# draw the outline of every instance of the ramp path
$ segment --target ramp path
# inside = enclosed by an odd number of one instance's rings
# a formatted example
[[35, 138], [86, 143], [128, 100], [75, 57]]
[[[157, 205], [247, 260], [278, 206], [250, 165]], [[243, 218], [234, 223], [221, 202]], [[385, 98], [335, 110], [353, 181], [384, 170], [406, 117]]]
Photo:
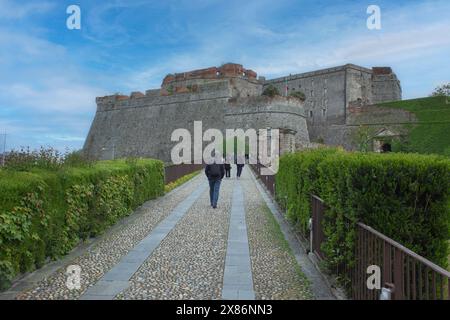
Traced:
[[[286, 240], [273, 214], [273, 208], [268, 207], [267, 196], [247, 165], [240, 180], [236, 178], [235, 169], [230, 179], [223, 178], [217, 210], [210, 207], [208, 184], [203, 173], [162, 197], [146, 203], [133, 214], [117, 225], [76, 257], [68, 257], [38, 282], [36, 275], [31, 274], [16, 284], [15, 299], [80, 299], [84, 300], [143, 299], [198, 299], [202, 300], [239, 299], [249, 300], [258, 299], [298, 299], [331, 298], [322, 293], [316, 294], [314, 289], [321, 280], [317, 274], [311, 275], [311, 270], [302, 271], [298, 258]], [[80, 289], [68, 289], [66, 269], [70, 265], [80, 266]]]

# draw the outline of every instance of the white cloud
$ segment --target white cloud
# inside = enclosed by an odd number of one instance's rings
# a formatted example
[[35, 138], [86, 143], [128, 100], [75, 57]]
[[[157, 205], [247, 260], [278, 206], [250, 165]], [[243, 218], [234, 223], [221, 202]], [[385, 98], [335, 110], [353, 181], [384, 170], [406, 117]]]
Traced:
[[54, 7], [54, 3], [43, 1], [39, 1], [24, 3], [24, 1], [20, 1], [20, 4], [18, 1], [6, 0], [0, 0], [0, 9], [1, 7], [0, 16], [0, 20], [21, 19], [30, 16], [34, 14], [41, 14], [45, 13], [49, 11]]
[[0, 49], [0, 58], [2, 62], [0, 66], [0, 72], [7, 76], [0, 78], [0, 101], [4, 106], [20, 108], [28, 108], [32, 110], [47, 112], [58, 112], [72, 114], [87, 112], [92, 113], [95, 108], [95, 97], [104, 93], [105, 91], [85, 81], [92, 78], [89, 73], [85, 73], [78, 66], [74, 64], [67, 49], [63, 46], [38, 37], [11, 30], [2, 30], [0, 34], [0, 41], [2, 45]]
[[13, 147], [24, 146], [36, 147], [49, 144], [63, 151], [66, 146], [72, 148], [80, 148], [96, 110], [95, 97], [107, 93], [100, 86], [96, 73], [85, 69], [75, 62], [69, 51], [63, 46], [45, 39], [40, 36], [15, 30], [9, 30], [3, 29], [0, 33], [0, 74], [0, 119], [0, 131], [5, 130], [8, 134], [8, 145]]
[[16, 67], [18, 62], [30, 64], [31, 63], [39, 62], [43, 60], [57, 62], [61, 60], [67, 53], [64, 47], [41, 38], [12, 30], [2, 29], [4, 30], [0, 30], [0, 43], [2, 44], [0, 48], [0, 57], [2, 61], [3, 68], [6, 65], [12, 65]]
[[65, 142], [84, 142], [85, 138], [85, 137], [76, 136], [64, 135], [58, 135], [52, 134], [50, 135], [46, 135], [49, 139], [54, 140]]
[[88, 112], [91, 113], [95, 111], [95, 97], [103, 92], [87, 85], [76, 83], [72, 83], [68, 80], [58, 78], [53, 79], [43, 79], [39, 87], [26, 83], [15, 83], [8, 85], [4, 85], [0, 86], [0, 95], [6, 98], [20, 109], [26, 107], [35, 110], [50, 112], [59, 112], [69, 114]]
[[[321, 16], [308, 17], [297, 21], [292, 21], [276, 28], [265, 24], [262, 18], [250, 19], [240, 11], [232, 16], [232, 23], [221, 22], [199, 32], [190, 33], [193, 28], [187, 28], [189, 35], [198, 45], [188, 52], [175, 52], [158, 61], [152, 61], [151, 65], [129, 73], [124, 80], [129, 88], [146, 89], [150, 83], [157, 88], [165, 74], [215, 65], [232, 60], [255, 70], [259, 74], [270, 78], [349, 63], [355, 63], [369, 67], [382, 64], [393, 66], [400, 64], [404, 67], [408, 62], [413, 69], [422, 55], [435, 51], [438, 52], [449, 51], [450, 37], [446, 37], [450, 32], [450, 25], [447, 18], [440, 13], [447, 12], [450, 6], [447, 1], [435, 1], [431, 7], [429, 3], [412, 4], [407, 6], [394, 6], [383, 12], [383, 30], [379, 32], [369, 31], [365, 25], [367, 15], [362, 5], [361, 15], [351, 16], [334, 7], [326, 8]], [[249, 11], [261, 13], [253, 2]], [[349, 6], [353, 11], [355, 5]]]

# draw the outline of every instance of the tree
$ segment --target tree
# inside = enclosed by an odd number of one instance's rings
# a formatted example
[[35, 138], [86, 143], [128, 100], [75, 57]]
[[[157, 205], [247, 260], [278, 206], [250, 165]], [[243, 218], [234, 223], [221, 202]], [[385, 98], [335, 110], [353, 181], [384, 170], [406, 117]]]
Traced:
[[371, 151], [372, 144], [372, 140], [374, 136], [374, 130], [368, 126], [362, 125], [353, 133], [353, 142], [356, 146], [358, 151], [363, 152], [367, 152]]
[[272, 85], [270, 85], [265, 88], [262, 94], [262, 95], [270, 97], [279, 96], [280, 94], [279, 90], [274, 86]]
[[450, 97], [450, 83], [446, 83], [448, 84], [444, 84], [435, 88], [431, 95], [432, 96], [441, 96]]

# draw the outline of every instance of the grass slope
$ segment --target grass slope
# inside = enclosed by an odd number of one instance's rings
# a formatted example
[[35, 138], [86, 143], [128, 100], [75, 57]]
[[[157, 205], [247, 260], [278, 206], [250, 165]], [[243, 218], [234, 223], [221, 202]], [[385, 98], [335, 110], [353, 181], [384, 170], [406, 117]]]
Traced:
[[417, 99], [392, 102], [380, 104], [380, 106], [403, 109], [414, 113], [420, 122], [411, 129], [409, 139], [409, 151], [427, 154], [433, 153], [450, 156], [450, 103], [447, 102], [445, 97], [430, 97]]

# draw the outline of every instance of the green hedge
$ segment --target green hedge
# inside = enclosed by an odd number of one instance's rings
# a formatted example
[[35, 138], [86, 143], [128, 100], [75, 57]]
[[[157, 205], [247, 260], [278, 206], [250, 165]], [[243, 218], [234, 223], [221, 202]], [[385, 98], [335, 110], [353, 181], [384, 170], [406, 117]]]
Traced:
[[277, 178], [277, 198], [281, 201], [285, 198], [288, 217], [300, 223], [304, 230], [310, 215], [309, 193], [314, 193], [320, 196], [329, 207], [325, 214], [324, 229], [327, 239], [323, 247], [330, 267], [335, 267], [341, 264], [352, 264], [354, 243], [354, 222], [360, 221], [374, 228], [434, 262], [445, 267], [447, 263], [447, 244], [450, 215], [449, 205], [450, 193], [450, 161], [444, 157], [413, 154], [397, 154], [351, 153], [334, 150], [321, 149], [282, 157]]
[[318, 168], [318, 164], [322, 161], [329, 155], [336, 153], [339, 150], [331, 148], [319, 148], [321, 149], [288, 154], [284, 155], [280, 160], [280, 167], [276, 177], [276, 195], [278, 203], [286, 210], [288, 219], [298, 227], [301, 232], [305, 234], [308, 232], [308, 225], [310, 217], [310, 194], [319, 194], [319, 185], [317, 182], [319, 177]]
[[20, 273], [30, 271], [43, 265], [48, 258], [54, 259], [64, 255], [76, 246], [81, 240], [101, 233], [121, 218], [129, 214], [138, 206], [147, 200], [164, 194], [164, 168], [162, 162], [155, 160], [139, 160], [133, 163], [123, 160], [101, 161], [92, 166], [73, 168], [66, 168], [56, 171], [48, 171], [35, 169], [30, 172], [20, 172], [9, 170], [0, 170], [0, 288], [6, 288], [12, 279]]

